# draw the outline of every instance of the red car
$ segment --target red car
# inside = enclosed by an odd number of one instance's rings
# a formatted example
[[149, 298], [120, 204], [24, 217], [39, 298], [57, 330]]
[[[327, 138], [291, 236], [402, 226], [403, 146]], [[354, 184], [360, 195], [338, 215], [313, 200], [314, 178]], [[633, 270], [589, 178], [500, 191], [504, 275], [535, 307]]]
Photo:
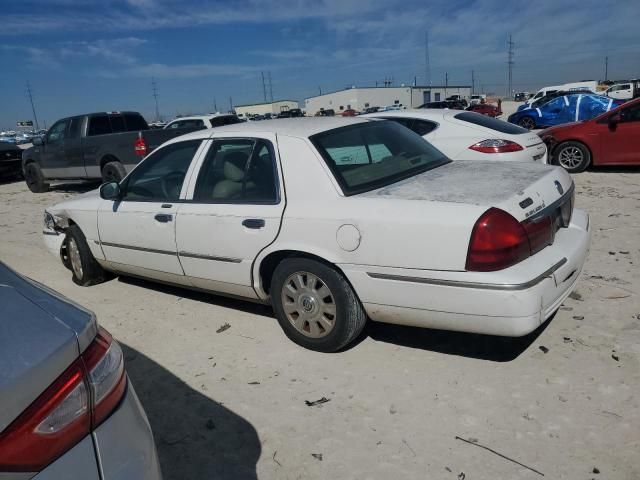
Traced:
[[640, 99], [636, 99], [587, 121], [556, 126], [540, 131], [539, 135], [546, 144], [552, 163], [563, 167], [571, 173], [581, 172], [591, 165], [640, 165]]
[[357, 115], [357, 114], [356, 110], [352, 109], [347, 109], [343, 111], [341, 115], [344, 117], [352, 117]]
[[467, 110], [486, 115], [492, 117], [496, 117], [503, 114], [500, 108], [494, 105], [484, 103], [486, 104], [475, 104], [468, 107]]

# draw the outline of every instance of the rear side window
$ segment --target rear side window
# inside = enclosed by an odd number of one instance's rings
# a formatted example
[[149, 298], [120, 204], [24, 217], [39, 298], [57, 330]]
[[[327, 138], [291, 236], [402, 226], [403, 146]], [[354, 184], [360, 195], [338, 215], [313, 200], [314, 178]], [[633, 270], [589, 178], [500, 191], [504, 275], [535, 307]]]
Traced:
[[148, 125], [144, 119], [141, 115], [131, 114], [124, 114], [124, 117], [126, 125], [126, 131], [139, 131], [148, 129]]
[[111, 128], [113, 133], [125, 132], [126, 131], [124, 117], [121, 115], [110, 115], [109, 118], [110, 118]]
[[88, 131], [87, 136], [93, 136], [107, 134], [112, 133], [111, 126], [107, 115], [97, 115], [90, 118]]
[[167, 128], [171, 129], [186, 128], [204, 128], [204, 122], [199, 119], [191, 119], [189, 120], [182, 120], [171, 123]]
[[477, 125], [503, 133], [516, 135], [518, 134], [529, 133], [529, 131], [516, 125], [484, 115], [473, 112], [462, 112], [454, 116], [455, 119]]

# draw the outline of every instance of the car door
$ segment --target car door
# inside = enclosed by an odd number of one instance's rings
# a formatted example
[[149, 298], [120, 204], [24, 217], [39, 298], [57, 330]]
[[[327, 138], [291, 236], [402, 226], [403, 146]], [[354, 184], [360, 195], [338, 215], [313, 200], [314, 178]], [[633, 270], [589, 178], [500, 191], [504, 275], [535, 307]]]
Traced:
[[177, 256], [175, 229], [175, 217], [180, 199], [192, 162], [198, 153], [203, 140], [186, 140], [181, 142], [172, 143], [153, 152], [127, 176], [121, 185], [122, 197], [116, 201], [103, 201], [98, 212], [98, 226], [100, 241], [105, 257], [117, 271], [177, 283], [186, 283], [183, 271]]
[[601, 153], [602, 163], [617, 164], [640, 164], [640, 103], [636, 103], [626, 108], [622, 109], [618, 112], [620, 120], [615, 124], [608, 124], [608, 117], [599, 125], [602, 131], [600, 135]]
[[197, 176], [194, 174], [187, 200], [179, 205], [176, 223], [176, 236], [179, 258], [185, 273], [194, 287], [247, 297], [257, 297], [252, 286], [252, 265], [259, 252], [275, 240], [279, 231], [285, 204], [284, 191], [278, 165], [275, 136], [262, 138], [212, 139]]
[[45, 177], [48, 178], [62, 178], [68, 175], [67, 166], [65, 160], [65, 140], [70, 119], [62, 119], [54, 124], [46, 134], [44, 143], [40, 148], [40, 166]]

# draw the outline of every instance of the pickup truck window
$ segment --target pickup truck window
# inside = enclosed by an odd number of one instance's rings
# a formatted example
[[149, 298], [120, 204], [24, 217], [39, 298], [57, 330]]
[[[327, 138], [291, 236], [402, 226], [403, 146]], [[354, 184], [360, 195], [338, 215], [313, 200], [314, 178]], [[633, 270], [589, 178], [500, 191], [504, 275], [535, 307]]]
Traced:
[[66, 137], [67, 138], [80, 138], [80, 131], [83, 117], [75, 117], [70, 119], [70, 122]]
[[126, 114], [125, 112], [124, 117], [126, 124], [126, 131], [139, 131], [148, 130], [148, 126], [146, 122], [142, 116], [137, 114]]
[[125, 126], [125, 122], [123, 116], [118, 114], [111, 114], [113, 115], [109, 115], [109, 117], [111, 125], [111, 129], [113, 133], [125, 132], [126, 131]]
[[127, 178], [124, 185], [123, 201], [172, 202], [178, 200], [186, 174], [196, 152], [201, 144], [201, 140], [191, 140], [171, 144], [155, 151], [136, 168], [131, 173]]
[[265, 140], [246, 140], [229, 140], [214, 142], [210, 148], [197, 179], [194, 195], [194, 201], [200, 203], [259, 203], [278, 204], [278, 184], [273, 149]]
[[89, 126], [87, 136], [92, 136], [108, 134], [112, 133], [111, 126], [107, 115], [97, 115], [90, 118], [89, 122]]
[[64, 119], [56, 123], [52, 126], [47, 134], [47, 143], [55, 143], [64, 139], [67, 128], [69, 123], [69, 119]]

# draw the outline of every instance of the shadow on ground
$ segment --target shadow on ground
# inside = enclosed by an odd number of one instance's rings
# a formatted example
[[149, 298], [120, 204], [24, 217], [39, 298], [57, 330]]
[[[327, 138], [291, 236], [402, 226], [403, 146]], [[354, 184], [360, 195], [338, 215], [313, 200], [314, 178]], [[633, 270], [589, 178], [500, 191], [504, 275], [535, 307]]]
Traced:
[[[411, 327], [368, 321], [363, 333], [346, 350], [354, 348], [368, 337], [378, 341], [410, 348], [416, 348], [450, 355], [454, 355], [498, 362], [512, 361], [525, 351], [547, 327], [549, 320], [531, 333], [523, 337], [512, 338]], [[243, 300], [215, 295], [211, 293], [190, 290], [185, 288], [171, 286], [135, 278], [119, 276], [117, 281], [155, 290], [166, 294], [233, 309], [256, 315], [276, 319], [270, 305], [258, 304]]]
[[214, 479], [257, 479], [256, 465], [261, 453], [260, 440], [254, 427], [247, 421], [212, 399], [189, 386], [162, 366], [127, 345], [121, 344], [125, 355], [126, 367], [129, 377], [145, 410], [152, 428], [163, 474], [164, 480], [181, 479], [205, 480]]
[[497, 362], [506, 362], [514, 360], [528, 348], [540, 335], [547, 327], [551, 320], [549, 320], [528, 335], [516, 338], [485, 335], [393, 325], [369, 321], [363, 333], [375, 340], [406, 347], [432, 351], [449, 355], [461, 356]]
[[49, 190], [55, 192], [80, 194], [85, 193], [98, 188], [102, 184], [98, 181], [94, 182], [83, 182], [61, 183], [55, 183], [51, 184]]

